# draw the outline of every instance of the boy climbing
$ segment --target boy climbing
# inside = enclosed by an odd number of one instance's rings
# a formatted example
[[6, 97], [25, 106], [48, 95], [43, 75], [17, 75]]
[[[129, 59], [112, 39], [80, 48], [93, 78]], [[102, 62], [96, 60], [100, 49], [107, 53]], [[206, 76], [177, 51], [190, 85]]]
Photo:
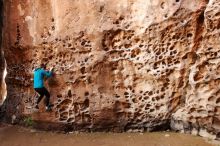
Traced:
[[51, 68], [50, 71], [47, 71], [46, 68], [46, 64], [41, 64], [40, 67], [35, 69], [34, 72], [34, 90], [40, 95], [37, 100], [37, 102], [35, 108], [38, 109], [39, 109], [39, 106], [38, 105], [44, 96], [46, 97], [45, 99], [46, 111], [51, 111], [52, 104], [51, 106], [50, 101], [50, 94], [46, 88], [44, 86], [44, 78], [47, 77], [47, 78], [52, 77], [52, 74], [53, 68]]

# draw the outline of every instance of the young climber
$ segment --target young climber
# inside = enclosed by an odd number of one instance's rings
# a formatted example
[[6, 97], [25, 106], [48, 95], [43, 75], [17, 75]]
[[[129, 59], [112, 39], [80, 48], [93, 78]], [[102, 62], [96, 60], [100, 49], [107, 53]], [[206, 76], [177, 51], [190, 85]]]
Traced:
[[47, 77], [52, 77], [52, 73], [53, 69], [51, 67], [50, 71], [47, 71], [46, 68], [46, 64], [41, 64], [40, 67], [35, 69], [34, 72], [34, 90], [40, 95], [37, 100], [37, 102], [35, 108], [38, 109], [39, 109], [39, 106], [38, 105], [40, 101], [41, 101], [44, 96], [46, 97], [45, 100], [46, 107], [46, 111], [50, 111], [52, 106], [50, 103], [50, 94], [46, 88], [44, 86], [44, 78]]

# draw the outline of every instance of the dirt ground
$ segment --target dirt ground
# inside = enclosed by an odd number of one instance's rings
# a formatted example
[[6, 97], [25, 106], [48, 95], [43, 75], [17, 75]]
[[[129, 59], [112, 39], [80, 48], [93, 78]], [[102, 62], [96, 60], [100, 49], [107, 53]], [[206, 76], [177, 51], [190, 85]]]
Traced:
[[74, 133], [64, 134], [52, 132], [44, 132], [22, 127], [9, 125], [3, 125], [5, 126], [0, 125], [0, 146], [216, 146], [220, 145], [220, 143], [216, 142], [210, 140], [195, 136], [183, 134], [168, 132], [164, 132], [142, 133]]

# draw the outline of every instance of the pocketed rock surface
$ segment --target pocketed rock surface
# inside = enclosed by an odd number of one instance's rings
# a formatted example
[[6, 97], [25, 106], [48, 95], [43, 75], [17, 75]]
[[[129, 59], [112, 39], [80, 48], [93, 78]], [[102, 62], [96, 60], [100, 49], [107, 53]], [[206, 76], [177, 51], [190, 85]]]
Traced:
[[[6, 119], [19, 122], [23, 116], [31, 116], [33, 120], [38, 122], [38, 128], [51, 129], [85, 130], [92, 131], [100, 130], [109, 131], [148, 131], [164, 129], [170, 125], [171, 129], [217, 139], [220, 135], [220, 37], [220, 0], [104, 0], [18, 0], [12, 0], [4, 2], [4, 20], [2, 49], [7, 63], [7, 75], [6, 79], [7, 89], [7, 97], [3, 105]], [[38, 112], [33, 110], [35, 99], [32, 76], [33, 70], [42, 62], [55, 69], [55, 74], [53, 78], [47, 80], [46, 85], [51, 94], [51, 102], [55, 104], [52, 112], [46, 112], [42, 103]]]

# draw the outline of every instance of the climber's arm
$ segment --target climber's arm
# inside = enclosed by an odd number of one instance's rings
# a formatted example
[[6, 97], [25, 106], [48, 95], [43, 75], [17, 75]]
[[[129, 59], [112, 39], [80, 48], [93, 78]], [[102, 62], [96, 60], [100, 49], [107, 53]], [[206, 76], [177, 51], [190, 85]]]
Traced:
[[51, 77], [52, 75], [52, 71], [46, 71], [44, 70], [43, 74], [47, 77]]

